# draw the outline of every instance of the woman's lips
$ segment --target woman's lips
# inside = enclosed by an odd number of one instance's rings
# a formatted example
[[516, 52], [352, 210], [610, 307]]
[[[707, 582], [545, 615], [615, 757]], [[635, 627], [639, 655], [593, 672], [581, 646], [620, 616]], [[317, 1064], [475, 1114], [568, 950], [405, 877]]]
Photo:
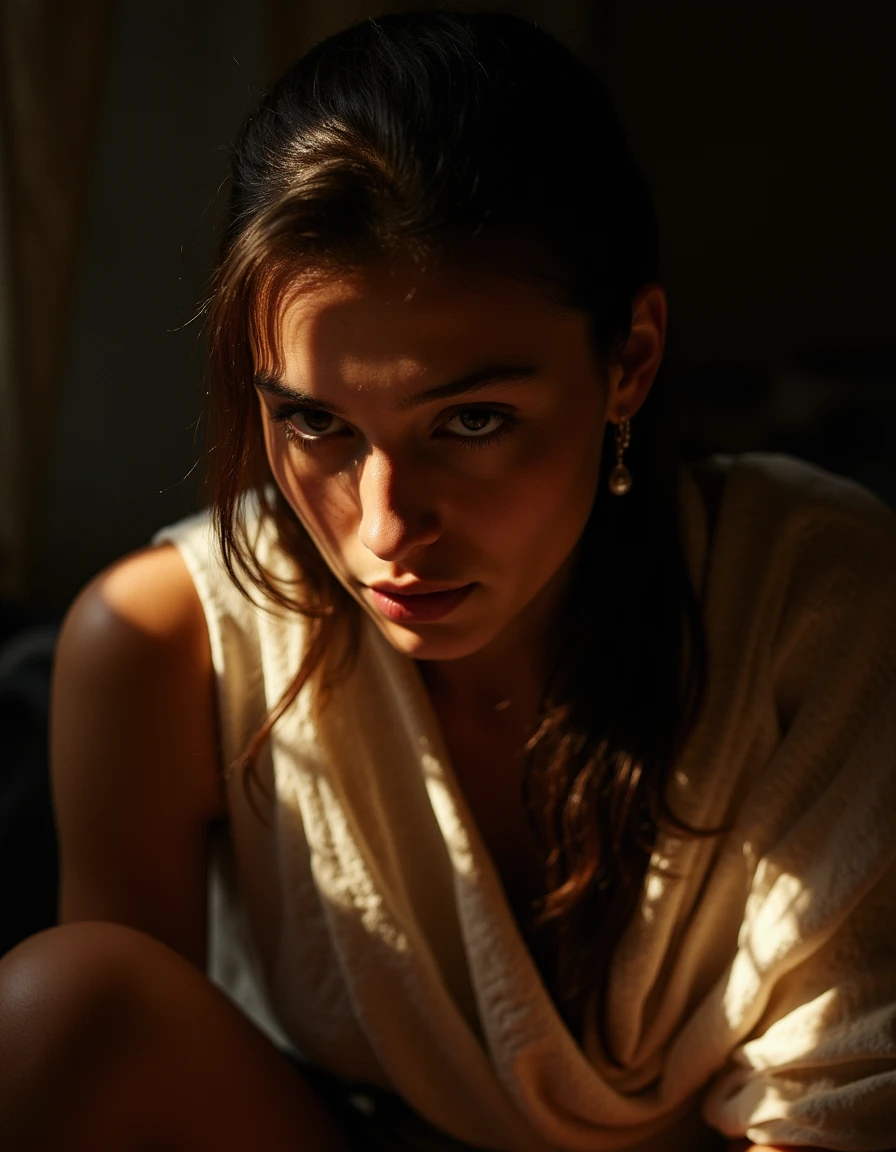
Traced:
[[392, 621], [400, 623], [426, 623], [438, 621], [446, 616], [462, 603], [473, 590], [474, 584], [470, 583], [459, 588], [430, 592], [399, 592], [391, 588], [367, 586], [374, 605], [380, 613]]

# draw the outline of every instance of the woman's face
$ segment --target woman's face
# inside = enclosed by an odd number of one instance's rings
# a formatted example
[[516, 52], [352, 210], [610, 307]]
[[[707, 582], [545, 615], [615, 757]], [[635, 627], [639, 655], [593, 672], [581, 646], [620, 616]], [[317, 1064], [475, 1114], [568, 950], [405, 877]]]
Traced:
[[604, 391], [589, 341], [586, 315], [554, 305], [533, 285], [488, 272], [465, 276], [447, 269], [427, 277], [384, 263], [298, 291], [283, 309], [279, 330], [280, 371], [275, 375], [262, 361], [256, 378], [268, 457], [275, 480], [332, 570], [395, 648], [418, 660], [449, 660], [473, 655], [501, 643], [553, 611], [596, 493], [606, 417]]

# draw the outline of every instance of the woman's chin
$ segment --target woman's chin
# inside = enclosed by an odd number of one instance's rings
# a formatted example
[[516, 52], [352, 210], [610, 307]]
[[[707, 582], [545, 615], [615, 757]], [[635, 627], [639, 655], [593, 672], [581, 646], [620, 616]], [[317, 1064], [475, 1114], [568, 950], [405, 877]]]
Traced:
[[428, 661], [444, 661], [461, 659], [475, 654], [485, 648], [492, 638], [491, 634], [485, 635], [482, 629], [451, 627], [445, 624], [409, 625], [399, 624], [374, 615], [374, 622], [391, 647], [412, 659]]

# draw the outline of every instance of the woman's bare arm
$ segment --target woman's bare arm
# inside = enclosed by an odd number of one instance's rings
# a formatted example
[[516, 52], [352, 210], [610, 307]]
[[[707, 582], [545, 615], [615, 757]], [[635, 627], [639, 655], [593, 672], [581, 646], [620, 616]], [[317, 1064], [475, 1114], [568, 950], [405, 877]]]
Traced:
[[216, 731], [213, 674], [205, 619], [193, 583], [177, 550], [169, 545], [133, 554], [95, 578], [75, 601], [61, 629], [54, 674], [51, 726], [52, 781], [61, 859], [60, 919], [63, 923], [87, 919], [115, 921], [150, 933], [202, 968], [206, 949], [206, 855], [209, 824], [224, 814]]

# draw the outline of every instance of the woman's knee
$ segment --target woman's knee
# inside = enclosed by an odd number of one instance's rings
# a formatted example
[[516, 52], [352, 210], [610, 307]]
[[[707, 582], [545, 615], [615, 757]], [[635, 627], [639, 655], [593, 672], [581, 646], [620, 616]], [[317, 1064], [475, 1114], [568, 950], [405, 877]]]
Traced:
[[73, 1120], [94, 1107], [90, 1094], [107, 1079], [105, 1071], [121, 1063], [139, 1046], [141, 1029], [149, 1014], [146, 1004], [149, 994], [153, 951], [162, 947], [136, 931], [112, 924], [91, 922], [49, 929], [25, 940], [0, 960], [0, 1132], [5, 1140], [26, 1140], [22, 1147], [52, 1147], [53, 1125]]
[[48, 929], [25, 940], [0, 960], [0, 1048], [5, 1049], [12, 1043], [20, 1054], [54, 1036], [58, 1041], [78, 1041], [86, 1034], [98, 1040], [108, 1031], [119, 1033], [130, 1023], [137, 1021], [152, 984], [154, 953], [164, 947], [144, 934], [117, 924], [87, 922]]
[[[83, 923], [48, 930], [25, 941], [0, 961], [0, 1147], [54, 1148], [57, 1131], [66, 1133], [67, 1148], [136, 1147], [134, 1133], [141, 1135], [141, 1146], [199, 1149], [207, 1146], [336, 1149], [343, 1147], [341, 1136], [322, 1103], [272, 1044], [191, 964], [163, 944], [143, 934], [115, 924]], [[47, 1115], [46, 1100], [53, 1100], [55, 1118]], [[73, 1143], [73, 1131], [83, 1134], [81, 1143]]]

